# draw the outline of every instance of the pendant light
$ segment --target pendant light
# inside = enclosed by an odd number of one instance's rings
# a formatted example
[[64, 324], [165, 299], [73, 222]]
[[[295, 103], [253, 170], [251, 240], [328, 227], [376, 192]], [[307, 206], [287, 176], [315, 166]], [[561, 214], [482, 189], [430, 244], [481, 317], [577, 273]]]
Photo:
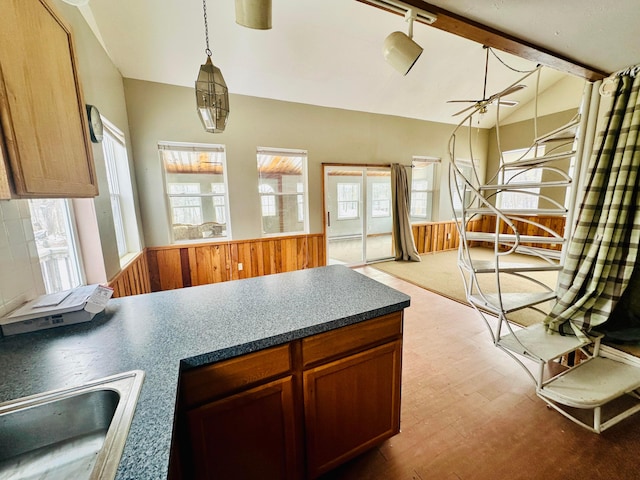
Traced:
[[212, 53], [209, 47], [209, 42], [207, 18], [206, 5], [206, 0], [203, 0], [203, 6], [206, 42], [206, 51], [207, 59], [205, 64], [201, 65], [195, 85], [197, 106], [197, 112], [206, 131], [212, 133], [219, 133], [224, 131], [227, 121], [229, 113], [229, 107], [228, 90], [220, 69], [213, 65], [211, 58]]

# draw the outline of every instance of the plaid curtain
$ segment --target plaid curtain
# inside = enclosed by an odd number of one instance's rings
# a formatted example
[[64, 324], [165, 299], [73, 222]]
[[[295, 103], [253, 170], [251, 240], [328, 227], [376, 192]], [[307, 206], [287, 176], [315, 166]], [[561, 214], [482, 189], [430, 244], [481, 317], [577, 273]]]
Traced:
[[568, 245], [565, 265], [559, 276], [558, 300], [545, 321], [552, 331], [569, 334], [580, 334], [606, 322], [629, 283], [637, 259], [640, 236], [639, 182], [640, 156], [639, 130], [640, 120], [640, 76], [627, 74], [619, 75], [611, 108], [606, 114], [604, 131], [599, 133], [597, 147], [594, 151], [589, 162], [585, 194], [579, 209], [576, 229]]

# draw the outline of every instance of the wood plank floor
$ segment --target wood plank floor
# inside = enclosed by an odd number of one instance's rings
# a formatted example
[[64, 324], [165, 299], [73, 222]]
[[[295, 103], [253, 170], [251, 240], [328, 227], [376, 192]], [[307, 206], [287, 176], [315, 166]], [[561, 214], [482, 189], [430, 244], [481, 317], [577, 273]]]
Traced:
[[328, 479], [453, 480], [540, 479], [549, 480], [640, 479], [640, 413], [599, 435], [591, 433], [550, 409], [536, 396], [533, 383], [515, 362], [492, 345], [487, 329], [475, 312], [469, 307], [442, 297], [369, 267], [355, 269], [411, 296], [411, 306], [405, 311], [401, 433], [322, 478]]

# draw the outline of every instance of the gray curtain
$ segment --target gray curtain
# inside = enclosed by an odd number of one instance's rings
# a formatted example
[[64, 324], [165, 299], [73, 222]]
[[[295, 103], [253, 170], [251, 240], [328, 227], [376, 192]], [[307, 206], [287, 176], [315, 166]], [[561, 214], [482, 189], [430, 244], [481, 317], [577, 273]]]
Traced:
[[409, 194], [407, 176], [404, 166], [397, 164], [391, 164], [391, 178], [393, 210], [393, 235], [395, 251], [395, 260], [400, 260], [421, 261], [413, 237], [409, 214]]
[[640, 87], [640, 77], [624, 74], [619, 76], [611, 108], [606, 115], [605, 129], [599, 135], [597, 147], [591, 157], [588, 169], [585, 195], [579, 209], [576, 230], [569, 242], [565, 266], [559, 276], [558, 299], [550, 314], [545, 320], [551, 330], [569, 334], [586, 332], [606, 322], [628, 286], [637, 260], [640, 237], [639, 179], [640, 161], [640, 99], [638, 95]]

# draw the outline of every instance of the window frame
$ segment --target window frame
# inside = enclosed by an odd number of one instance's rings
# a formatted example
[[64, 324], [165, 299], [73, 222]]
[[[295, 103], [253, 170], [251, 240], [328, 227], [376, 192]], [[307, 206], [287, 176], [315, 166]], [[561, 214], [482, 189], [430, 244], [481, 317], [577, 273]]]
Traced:
[[[420, 156], [414, 155], [412, 159], [411, 191], [409, 215], [412, 223], [428, 222], [434, 219], [433, 211], [435, 203], [434, 200], [438, 191], [439, 182], [438, 171], [438, 167], [441, 163], [441, 158], [428, 156]], [[427, 187], [423, 189], [419, 189], [415, 188], [415, 173], [420, 169], [430, 169], [430, 174], [426, 177]], [[424, 204], [424, 214], [419, 214], [415, 213], [418, 194], [424, 194], [424, 198], [421, 200]], [[429, 188], [429, 180], [431, 180], [431, 188]], [[431, 209], [428, 208], [431, 204]]]
[[[227, 167], [226, 160], [226, 146], [222, 144], [212, 144], [177, 142], [160, 141], [158, 145], [158, 152], [163, 179], [163, 184], [170, 244], [179, 244], [221, 242], [230, 241], [232, 237]], [[203, 181], [199, 184], [208, 184], [211, 191], [202, 193], [169, 193], [169, 184], [192, 184], [192, 181], [179, 182], [171, 181], [168, 175], [173, 174], [167, 171], [167, 168], [162, 151], [171, 151], [193, 153], [207, 152], [221, 154], [219, 158], [222, 172], [218, 173], [209, 172], [202, 175], [222, 175], [222, 182], [207, 181]], [[225, 230], [227, 234], [219, 236], [176, 239], [174, 219], [173, 212], [172, 198], [199, 198], [202, 214], [202, 221], [201, 225], [209, 223], [204, 212], [203, 200], [211, 198], [212, 211], [217, 212], [220, 207], [224, 209]], [[214, 185], [223, 185], [224, 192], [216, 192]], [[220, 205], [216, 204], [214, 198], [224, 197], [224, 202]], [[185, 172], [173, 172], [178, 174]], [[191, 172], [194, 174], [199, 172]]]
[[125, 265], [131, 256], [140, 252], [142, 248], [136, 211], [132, 181], [125, 138], [123, 132], [107, 119], [101, 115], [104, 128], [102, 147], [107, 175], [107, 179], [118, 253], [121, 265]]
[[[360, 183], [354, 182], [337, 182], [336, 185], [337, 220], [342, 221], [359, 219], [361, 216], [362, 192], [360, 187]], [[343, 199], [341, 201], [341, 187], [347, 187], [345, 186], [355, 187], [355, 198]], [[345, 204], [355, 204], [355, 209], [351, 208], [349, 211], [355, 210], [355, 214], [349, 215], [341, 214], [341, 210], [348, 210], [340, 207]]]
[[[74, 212], [72, 203], [70, 199], [57, 198], [55, 199], [29, 199], [28, 203], [31, 221], [33, 227], [35, 240], [44, 287], [47, 294], [55, 293], [66, 290], [78, 287], [86, 284], [86, 280], [80, 247]], [[65, 234], [67, 238], [67, 246], [68, 256], [72, 270], [71, 274], [73, 278], [71, 282], [67, 284], [63, 284], [63, 279], [59, 283], [59, 288], [53, 288], [55, 283], [53, 278], [48, 275], [48, 269], [42, 266], [48, 258], [41, 256], [41, 251], [38, 244], [38, 235], [34, 223], [34, 202], [45, 201], [62, 202], [62, 206]]]
[[[513, 192], [508, 192], [502, 191], [498, 193], [496, 204], [497, 208], [511, 210], [536, 210], [539, 206], [540, 187], [519, 189], [523, 192], [530, 192], [532, 195]], [[502, 164], [508, 164], [515, 161], [528, 159], [544, 155], [545, 149], [545, 145], [539, 145], [536, 150], [529, 148], [515, 149], [502, 152]], [[543, 172], [541, 168], [531, 168], [525, 167], [520, 169], [516, 169], [502, 170], [501, 174], [500, 183], [504, 184], [521, 175], [526, 178], [527, 173], [535, 173], [537, 178], [533, 179], [526, 179], [526, 183], [533, 182], [541, 183]], [[520, 182], [516, 181], [509, 184], [516, 185]], [[508, 206], [510, 202], [514, 206]]]
[[[268, 237], [299, 235], [309, 233], [308, 182], [308, 150], [303, 150], [272, 147], [257, 147], [256, 153], [258, 184], [258, 195], [260, 199], [260, 213], [262, 237]], [[277, 178], [263, 175], [261, 169], [261, 164], [265, 156], [300, 158], [301, 162], [301, 181], [295, 180], [295, 191], [281, 191], [268, 181]], [[278, 205], [287, 197], [295, 198], [295, 223], [303, 224], [301, 229], [275, 232], [267, 232], [264, 218], [276, 218], [283, 219], [282, 213], [278, 209]], [[286, 175], [280, 174], [280, 185], [282, 185], [282, 178]], [[284, 225], [282, 219], [280, 225]], [[269, 202], [267, 206], [265, 199]]]

